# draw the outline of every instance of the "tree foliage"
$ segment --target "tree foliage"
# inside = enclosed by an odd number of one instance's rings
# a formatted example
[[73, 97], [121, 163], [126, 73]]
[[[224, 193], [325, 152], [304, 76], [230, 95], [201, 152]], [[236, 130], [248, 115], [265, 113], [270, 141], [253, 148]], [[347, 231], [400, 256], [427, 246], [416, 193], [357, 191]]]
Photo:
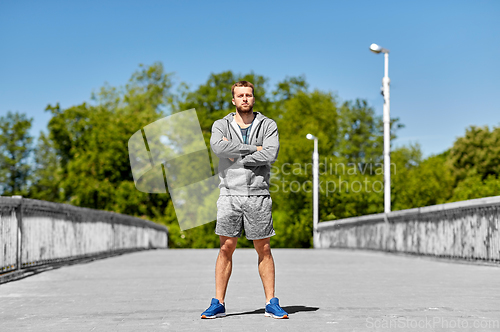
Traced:
[[28, 119], [24, 114], [17, 112], [13, 113], [9, 111], [6, 116], [0, 117], [0, 193], [3, 195], [26, 195], [28, 188], [28, 183], [31, 170], [29, 163], [29, 158], [32, 151], [32, 143], [33, 139], [29, 132], [33, 119]]
[[489, 127], [480, 127], [472, 126], [466, 129], [465, 136], [457, 139], [454, 144], [449, 153], [449, 158], [452, 165], [452, 172], [456, 179], [455, 186], [451, 200], [456, 201], [498, 195], [500, 194], [500, 127], [494, 127], [491, 131]]
[[465, 136], [457, 139], [450, 151], [450, 156], [456, 176], [460, 181], [468, 175], [474, 174], [480, 176], [481, 180], [484, 180], [490, 176], [500, 174], [500, 128], [495, 128], [490, 131], [489, 127], [481, 127], [471, 126], [466, 131]]
[[[214, 232], [215, 222], [184, 231], [180, 230], [169, 194], [145, 194], [135, 188], [128, 155], [127, 142], [136, 131], [169, 114], [195, 108], [208, 149], [211, 127], [214, 121], [233, 111], [231, 87], [236, 80], [248, 80], [255, 84], [256, 110], [277, 121], [281, 145], [278, 159], [272, 168], [271, 181], [274, 226], [278, 235], [271, 240], [274, 247], [310, 247], [312, 243], [312, 162], [313, 142], [306, 139], [308, 132], [319, 138], [320, 170], [320, 221], [331, 220], [383, 212], [383, 121], [364, 100], [340, 102], [335, 94], [319, 90], [310, 90], [304, 77], [287, 77], [272, 87], [266, 77], [253, 73], [241, 74], [230, 71], [211, 74], [205, 83], [191, 90], [185, 83], [179, 83], [175, 92], [171, 73], [166, 73], [160, 62], [149, 66], [140, 66], [123, 87], [105, 85], [92, 95], [89, 101], [64, 109], [57, 104], [47, 106], [46, 110], [52, 114], [47, 134], [41, 133], [32, 155], [32, 139], [28, 132], [32, 120], [19, 113], [10, 113], [0, 119], [0, 176], [3, 194], [21, 194], [29, 197], [118, 212], [150, 219], [169, 227], [170, 247], [215, 248], [220, 244]], [[398, 210], [500, 194], [500, 128], [469, 127], [463, 137], [457, 139], [450, 151], [423, 159], [419, 144], [397, 148], [391, 152], [391, 198], [393, 210]], [[391, 139], [395, 139], [401, 125], [397, 119], [391, 119]], [[243, 238], [237, 243], [241, 247], [251, 246], [250, 242]]]
[[30, 187], [28, 196], [32, 198], [37, 199], [57, 202], [62, 200], [61, 193], [61, 177], [62, 173], [61, 164], [61, 158], [55, 149], [53, 141], [43, 132], [41, 132], [34, 152], [34, 162], [33, 171], [31, 179], [32, 182]]

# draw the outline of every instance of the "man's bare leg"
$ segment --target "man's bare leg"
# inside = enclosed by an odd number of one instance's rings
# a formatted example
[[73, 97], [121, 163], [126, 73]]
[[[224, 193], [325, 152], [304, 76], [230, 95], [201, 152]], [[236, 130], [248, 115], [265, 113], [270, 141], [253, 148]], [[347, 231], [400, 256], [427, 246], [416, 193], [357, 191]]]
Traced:
[[215, 274], [216, 294], [215, 298], [217, 298], [220, 303], [224, 303], [228, 283], [232, 270], [232, 256], [237, 244], [238, 238], [234, 237], [219, 236], [220, 238], [220, 249], [218, 257], [216, 263]]
[[258, 254], [258, 264], [259, 272], [263, 285], [266, 298], [266, 303], [270, 301], [275, 295], [275, 267], [273, 257], [271, 253], [270, 238], [264, 238], [266, 239], [254, 240], [253, 242], [256, 250]]

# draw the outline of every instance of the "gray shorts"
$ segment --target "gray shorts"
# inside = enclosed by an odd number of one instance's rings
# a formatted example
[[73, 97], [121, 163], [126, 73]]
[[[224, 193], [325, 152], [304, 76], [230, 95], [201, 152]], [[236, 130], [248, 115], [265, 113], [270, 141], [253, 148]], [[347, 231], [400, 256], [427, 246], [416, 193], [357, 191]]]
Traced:
[[233, 196], [220, 196], [217, 202], [217, 220], [215, 234], [230, 237], [240, 237], [244, 226], [246, 238], [249, 240], [255, 240], [267, 238], [275, 235], [272, 216], [272, 200], [270, 196], [259, 195], [253, 196]]

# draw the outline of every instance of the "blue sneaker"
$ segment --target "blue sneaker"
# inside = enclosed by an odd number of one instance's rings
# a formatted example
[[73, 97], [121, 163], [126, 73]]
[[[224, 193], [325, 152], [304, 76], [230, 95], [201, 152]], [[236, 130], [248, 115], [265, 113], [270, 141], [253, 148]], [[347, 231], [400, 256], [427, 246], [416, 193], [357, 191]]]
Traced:
[[267, 304], [265, 310], [265, 316], [270, 317], [272, 317], [278, 319], [288, 319], [288, 313], [285, 311], [280, 307], [278, 298], [275, 297], [270, 300], [270, 304]]
[[225, 308], [225, 305], [221, 304], [220, 303], [218, 299], [214, 298], [211, 300], [211, 304], [210, 307], [201, 314], [201, 318], [204, 319], [210, 319], [227, 316], [226, 315]]

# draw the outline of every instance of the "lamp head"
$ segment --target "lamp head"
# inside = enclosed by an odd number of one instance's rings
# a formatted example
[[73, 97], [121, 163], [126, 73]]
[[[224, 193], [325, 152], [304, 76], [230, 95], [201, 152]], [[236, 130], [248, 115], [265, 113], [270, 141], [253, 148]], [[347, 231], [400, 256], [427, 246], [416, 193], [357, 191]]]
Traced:
[[370, 46], [370, 50], [375, 53], [380, 53], [382, 48], [378, 45], [374, 43], [373, 42]]
[[379, 53], [383, 52], [384, 53], [389, 53], [389, 50], [386, 49], [374, 43], [373, 42], [370, 46], [370, 51], [371, 51], [378, 54]]
[[311, 134], [307, 134], [306, 137], [307, 139], [312, 140], [316, 138], [316, 137]]

